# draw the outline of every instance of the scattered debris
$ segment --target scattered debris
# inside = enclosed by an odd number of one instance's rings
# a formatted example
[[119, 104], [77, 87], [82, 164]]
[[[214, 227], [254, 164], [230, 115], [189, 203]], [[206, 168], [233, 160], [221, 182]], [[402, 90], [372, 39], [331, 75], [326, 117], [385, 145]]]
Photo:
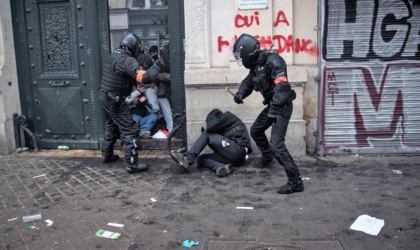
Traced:
[[309, 180], [311, 178], [300, 178], [303, 180]]
[[402, 171], [398, 170], [393, 170], [394, 173], [398, 174], [402, 174]]
[[361, 231], [371, 235], [377, 236], [384, 225], [385, 225], [384, 220], [375, 218], [368, 215], [360, 215], [356, 220], [350, 227], [350, 229], [358, 231]]
[[47, 184], [50, 182], [48, 181], [44, 182]]
[[252, 207], [237, 207], [237, 209], [248, 209], [252, 210], [254, 208]]
[[151, 200], [152, 202], [156, 202], [157, 200], [155, 198], [151, 198]]
[[28, 147], [24, 147], [22, 148], [17, 148], [17, 152], [22, 152], [29, 151], [29, 148]]
[[182, 147], [177, 150], [179, 151], [177, 152], [182, 153], [186, 151], [186, 148], [184, 147]]
[[32, 230], [37, 228], [35, 226], [31, 226], [27, 228], [30, 229]]
[[32, 215], [24, 216], [22, 218], [24, 222], [24, 223], [31, 222], [35, 221], [42, 220], [42, 218], [41, 213]]
[[17, 216], [16, 218], [8, 219], [8, 221], [13, 221], [17, 219]]
[[53, 221], [49, 219], [45, 220], [45, 221], [47, 224], [47, 226], [51, 226], [53, 223]]
[[34, 179], [37, 178], [44, 176], [46, 176], [46, 174], [42, 174], [42, 175], [35, 176], [33, 177]]
[[95, 236], [107, 238], [112, 239], [119, 239], [121, 236], [121, 234], [119, 233], [112, 232], [104, 230], [99, 230], [95, 235]]
[[116, 227], [120, 227], [120, 228], [124, 226], [124, 224], [110, 223], [107, 224], [107, 225]]
[[69, 147], [67, 146], [61, 145], [57, 147], [59, 148], [57, 149], [62, 150], [67, 150], [65, 151], [69, 150]]
[[199, 242], [189, 241], [190, 240], [186, 240], [183, 242], [183, 246], [188, 247], [190, 247], [196, 245], [196, 246], [199, 245]]

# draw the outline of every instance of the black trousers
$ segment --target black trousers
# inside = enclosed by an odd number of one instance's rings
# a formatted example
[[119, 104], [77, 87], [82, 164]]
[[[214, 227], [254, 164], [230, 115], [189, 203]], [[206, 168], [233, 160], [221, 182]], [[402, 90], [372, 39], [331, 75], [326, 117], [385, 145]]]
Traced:
[[[286, 147], [285, 143], [285, 138], [290, 118], [281, 115], [277, 117], [277, 120], [275, 124], [272, 124], [268, 119], [268, 107], [266, 107], [259, 115], [253, 124], [251, 128], [251, 136], [255, 142], [262, 154], [262, 158], [267, 161], [272, 159], [273, 156], [284, 168], [287, 176], [290, 180], [295, 181], [300, 180], [300, 174], [297, 166], [289, 152]], [[270, 143], [269, 143], [265, 132], [271, 125], [272, 127], [271, 132]]]
[[[241, 165], [244, 161], [246, 156], [246, 152], [245, 147], [240, 146], [234, 141], [215, 133], [209, 133], [205, 130], [199, 137], [196, 141], [188, 151], [187, 156], [187, 161], [191, 163], [195, 161], [200, 165], [214, 170], [215, 168], [225, 164], [231, 164], [236, 166]], [[200, 154], [204, 149], [207, 145], [215, 152], [211, 154]], [[224, 148], [222, 144], [222, 140], [223, 140], [230, 144]]]
[[105, 115], [106, 123], [104, 139], [102, 146], [102, 154], [106, 157], [112, 156], [116, 140], [121, 137], [124, 147], [124, 161], [128, 164], [137, 164], [138, 160], [138, 150], [140, 146], [139, 141], [139, 129], [136, 123], [133, 119], [130, 111], [122, 97], [118, 102], [114, 99], [118, 96], [114, 93], [110, 93], [103, 89], [101, 89], [99, 93], [99, 98], [101, 102], [103, 110], [105, 111]]

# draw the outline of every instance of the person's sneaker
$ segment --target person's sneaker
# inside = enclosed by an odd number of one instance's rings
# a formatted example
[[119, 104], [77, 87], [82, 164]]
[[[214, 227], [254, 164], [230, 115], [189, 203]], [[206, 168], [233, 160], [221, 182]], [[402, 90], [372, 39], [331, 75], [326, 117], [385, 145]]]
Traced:
[[216, 173], [219, 177], [224, 177], [233, 172], [234, 170], [232, 165], [228, 164], [220, 166], [215, 169]]
[[127, 173], [134, 173], [143, 171], [148, 169], [148, 164], [140, 163], [136, 163], [138, 164], [128, 164], [124, 165], [126, 166]]
[[261, 157], [261, 158], [258, 159], [254, 161], [254, 162], [252, 166], [254, 168], [263, 168], [272, 167], [270, 166], [274, 165], [274, 159], [272, 158], [269, 160], [265, 159]]
[[281, 187], [277, 190], [279, 194], [290, 194], [296, 192], [302, 192], [304, 189], [303, 181], [301, 179], [297, 181], [295, 181], [289, 180], [286, 185], [285, 185]]
[[145, 139], [149, 139], [151, 134], [150, 131], [145, 131], [140, 133], [140, 138]]
[[102, 161], [103, 163], [107, 163], [118, 160], [119, 158], [119, 156], [117, 155], [113, 155], [108, 157], [102, 156]]
[[188, 168], [189, 168], [191, 164], [187, 161], [185, 156], [182, 156], [178, 155], [176, 151], [172, 150], [170, 156], [171, 154], [171, 157], [177, 164], [181, 166], [186, 170], [188, 170]]

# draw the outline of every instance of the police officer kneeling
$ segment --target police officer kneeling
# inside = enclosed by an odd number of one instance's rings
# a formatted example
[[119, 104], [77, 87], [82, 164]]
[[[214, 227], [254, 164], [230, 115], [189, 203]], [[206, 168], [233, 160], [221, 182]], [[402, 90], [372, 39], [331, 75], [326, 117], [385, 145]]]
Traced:
[[141, 50], [141, 41], [137, 36], [131, 33], [127, 33], [123, 38], [118, 49], [105, 58], [103, 66], [103, 74], [100, 88], [99, 97], [105, 112], [106, 124], [105, 134], [102, 149], [102, 162], [106, 163], [117, 160], [119, 156], [113, 154], [114, 145], [117, 139], [121, 137], [124, 147], [124, 160], [126, 169], [128, 173], [134, 173], [148, 169], [148, 164], [138, 163], [139, 135], [139, 128], [133, 119], [130, 111], [124, 99], [130, 95], [132, 89], [136, 82], [147, 83], [153, 82], [164, 68], [164, 64], [163, 60], [159, 60], [147, 71], [141, 70], [137, 58]]
[[[292, 101], [296, 98], [296, 94], [288, 82], [287, 75], [287, 66], [283, 58], [276, 53], [270, 53], [266, 50], [264, 51], [260, 50], [260, 44], [258, 40], [252, 36], [247, 34], [242, 34], [237, 40], [233, 47], [233, 53], [239, 64], [244, 66], [250, 70], [248, 75], [242, 82], [233, 100], [239, 104], [255, 90], [260, 92], [264, 98], [263, 104], [268, 106], [259, 114], [252, 126], [250, 133], [255, 142], [262, 154], [261, 158], [254, 162], [254, 167], [261, 168], [269, 166], [273, 164], [273, 155], [284, 168], [288, 178], [288, 183], [278, 189], [278, 193], [283, 194], [289, 194], [295, 192], [300, 192], [304, 190], [304, 186], [298, 168], [284, 143], [287, 129], [293, 110], [293, 105]], [[270, 145], [264, 132], [270, 127], [272, 126], [271, 132]]]

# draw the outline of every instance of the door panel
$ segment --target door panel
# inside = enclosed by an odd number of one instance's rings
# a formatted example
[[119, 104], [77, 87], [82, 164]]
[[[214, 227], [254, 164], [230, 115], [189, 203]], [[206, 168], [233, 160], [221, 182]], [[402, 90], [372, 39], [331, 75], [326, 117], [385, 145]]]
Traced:
[[99, 141], [103, 134], [104, 123], [97, 92], [100, 82], [102, 60], [103, 56], [109, 53], [109, 34], [107, 1], [71, 0], [25, 0], [23, 1], [12, 1], [12, 12], [14, 16], [15, 42], [19, 49], [17, 53], [18, 71], [23, 113], [27, 116], [28, 126], [36, 135], [41, 148], [55, 148], [59, 145], [67, 145], [71, 148], [88, 148], [95, 149], [99, 148]]

